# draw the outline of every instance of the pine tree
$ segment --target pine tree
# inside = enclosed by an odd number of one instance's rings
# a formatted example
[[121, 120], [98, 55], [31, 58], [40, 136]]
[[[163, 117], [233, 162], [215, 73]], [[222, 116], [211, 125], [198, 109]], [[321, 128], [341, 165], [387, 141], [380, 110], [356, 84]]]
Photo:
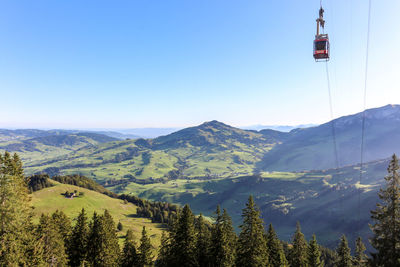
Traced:
[[[34, 226], [34, 228], [32, 231], [32, 233], [36, 234], [36, 238], [29, 239], [28, 242], [27, 246], [30, 248], [27, 252], [25, 258], [25, 265], [23, 266], [30, 266], [34, 267], [39, 266], [44, 266], [47, 264], [44, 260], [44, 246], [43, 241], [40, 236], [38, 237], [36, 232], [38, 227]], [[11, 266], [13, 265], [8, 265]], [[24, 265], [19, 265], [22, 266]]]
[[172, 263], [176, 266], [197, 266], [196, 249], [196, 235], [194, 227], [194, 216], [188, 205], [185, 205], [180, 213], [178, 218], [171, 232], [171, 257]]
[[352, 258], [350, 252], [351, 251], [349, 247], [348, 248], [348, 243], [347, 239], [345, 235], [344, 234], [341, 238], [341, 240], [339, 245], [337, 249], [338, 259], [337, 264], [336, 262], [335, 266], [340, 267], [351, 267], [352, 265]]
[[70, 234], [71, 234], [71, 222], [69, 218], [64, 212], [57, 210], [51, 216], [54, 223], [57, 226], [58, 230], [63, 238], [65, 244], [68, 242]]
[[139, 260], [136, 248], [136, 245], [134, 241], [132, 230], [129, 229], [126, 234], [123, 250], [121, 263], [121, 267], [127, 267], [138, 266], [138, 260]]
[[308, 248], [307, 242], [305, 239], [304, 235], [301, 231], [300, 223], [298, 222], [297, 221], [296, 230], [296, 231], [293, 238], [293, 247], [290, 252], [290, 258], [289, 256], [291, 266], [306, 267], [308, 264], [307, 250]]
[[233, 228], [232, 221], [226, 210], [224, 209], [222, 215], [219, 206], [217, 206], [216, 215], [216, 220], [213, 226], [212, 231], [212, 239], [210, 251], [210, 266], [231, 266], [235, 265], [236, 257], [237, 237], [235, 233]]
[[87, 245], [89, 230], [88, 226], [87, 217], [84, 209], [83, 208], [78, 216], [76, 223], [72, 230], [69, 240], [67, 244], [69, 261], [69, 266], [76, 267], [84, 265], [87, 253]]
[[139, 262], [138, 266], [142, 267], [151, 265], [152, 264], [153, 256], [151, 250], [152, 247], [151, 244], [149, 237], [147, 235], [146, 229], [147, 228], [143, 227], [142, 232], [142, 236], [140, 240], [139, 253]]
[[276, 233], [272, 225], [270, 223], [269, 227], [266, 239], [267, 239], [267, 243], [269, 254], [269, 258], [270, 266], [273, 267], [283, 267], [288, 266], [288, 263], [286, 259], [282, 244], [278, 238]]
[[224, 237], [225, 243], [225, 247], [224, 266], [232, 266], [235, 264], [237, 255], [237, 245], [238, 239], [233, 226], [232, 220], [228, 213], [226, 209], [223, 209], [222, 218], [222, 232], [223, 232], [222, 236]]
[[213, 225], [211, 232], [210, 261], [210, 265], [213, 266], [221, 266], [223, 265], [226, 252], [225, 251], [226, 246], [224, 246], [225, 243], [222, 228], [222, 216], [220, 208], [220, 206], [218, 205], [215, 212], [215, 222]]
[[319, 246], [317, 242], [315, 234], [314, 234], [311, 239], [308, 246], [308, 266], [311, 267], [321, 267], [324, 265], [321, 261], [321, 253], [319, 249]]
[[394, 154], [387, 170], [389, 174], [385, 177], [386, 183], [386, 187], [380, 190], [378, 195], [382, 202], [378, 204], [375, 210], [371, 212], [372, 216], [371, 217], [376, 223], [370, 226], [374, 234], [370, 244], [378, 251], [375, 253], [371, 253], [373, 264], [377, 266], [400, 266], [400, 179], [398, 171], [399, 169], [398, 157]]
[[338, 260], [338, 256], [336, 252], [336, 250], [332, 250], [328, 248], [321, 246], [320, 247], [321, 257], [321, 261], [324, 265], [325, 266], [330, 267], [335, 266], [335, 264]]
[[0, 153], [0, 266], [30, 265], [34, 262], [39, 262], [41, 258], [39, 241], [33, 236], [34, 227], [31, 219], [33, 215], [28, 194], [27, 182], [24, 177], [22, 163], [17, 154], [11, 155], [6, 151], [3, 156]]
[[93, 266], [100, 262], [99, 256], [102, 249], [101, 223], [101, 216], [100, 216], [95, 212], [94, 211], [92, 218], [92, 222], [91, 220], [89, 229], [90, 227], [87, 243], [87, 262]]
[[53, 220], [48, 216], [42, 214], [40, 220], [37, 231], [37, 236], [41, 239], [43, 246], [43, 260], [50, 266], [65, 266], [67, 263], [67, 256], [63, 238], [61, 233], [57, 225], [55, 225]]
[[95, 213], [93, 216], [93, 220], [91, 224], [91, 228], [89, 237], [88, 242], [88, 259], [89, 263], [95, 266], [118, 266], [118, 262], [120, 251], [114, 222], [111, 216], [106, 209], [102, 216], [99, 216]]
[[116, 227], [114, 221], [112, 217], [109, 213], [108, 210], [105, 210], [103, 216], [102, 215], [104, 228], [105, 241], [104, 239], [106, 249], [103, 257], [103, 261], [106, 266], [117, 266], [118, 264], [120, 249], [116, 232]]
[[359, 267], [363, 267], [367, 266], [368, 258], [366, 254], [365, 253], [366, 248], [363, 242], [362, 241], [361, 237], [358, 237], [356, 241], [356, 248], [354, 260], [353, 265]]
[[196, 254], [198, 265], [201, 267], [205, 267], [210, 265], [209, 260], [210, 262], [210, 254], [211, 238], [211, 234], [209, 229], [205, 222], [203, 217], [201, 213], [195, 223], [195, 228], [197, 236], [196, 239], [197, 239], [196, 248]]
[[263, 221], [260, 217], [260, 213], [258, 209], [255, 204], [252, 196], [250, 196], [242, 215], [244, 224], [240, 225], [241, 231], [239, 236], [237, 254], [237, 258], [236, 262], [237, 266], [247, 267], [265, 266], [269, 266], [269, 258], [267, 245], [264, 237], [265, 233], [263, 223]]
[[161, 236], [160, 245], [157, 261], [156, 260], [155, 266], [160, 267], [165, 267], [172, 266], [170, 263], [171, 252], [170, 240], [168, 235], [163, 231]]

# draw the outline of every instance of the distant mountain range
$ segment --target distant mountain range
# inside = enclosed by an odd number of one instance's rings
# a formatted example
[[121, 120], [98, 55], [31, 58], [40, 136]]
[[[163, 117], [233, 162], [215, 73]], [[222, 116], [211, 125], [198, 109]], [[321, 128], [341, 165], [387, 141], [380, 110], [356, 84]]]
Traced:
[[163, 135], [167, 135], [176, 131], [180, 128], [133, 128], [131, 129], [78, 129], [74, 130], [56, 129], [52, 130], [30, 129], [0, 129], [0, 142], [5, 141], [26, 139], [38, 137], [43, 137], [53, 135], [63, 135], [83, 133], [92, 133], [104, 135], [118, 139], [123, 140], [127, 139], [150, 138], [155, 138]]
[[[13, 138], [31, 138], [41, 136], [46, 136], [54, 134], [88, 133], [94, 133], [101, 134], [123, 140], [126, 139], [151, 138], [155, 138], [173, 133], [184, 128], [171, 127], [167, 128], [155, 127], [148, 127], [146, 128], [120, 128], [84, 129], [73, 129], [69, 130], [61, 129], [50, 130], [34, 129], [0, 129], [0, 141], [9, 140]], [[237, 127], [244, 130], [254, 130], [258, 131], [268, 129], [284, 132], [288, 132], [294, 129], [301, 128], [306, 128], [316, 126], [316, 124], [304, 124], [293, 126], [283, 125], [257, 125]]]
[[239, 128], [247, 130], [254, 130], [259, 131], [265, 129], [269, 129], [284, 132], [289, 132], [294, 129], [302, 128], [306, 128], [318, 126], [317, 124], [301, 124], [299, 125], [292, 126], [286, 125], [257, 125], [245, 126], [239, 127]]
[[182, 128], [159, 128], [153, 127], [155, 128], [140, 128], [120, 129], [116, 129], [114, 130], [124, 134], [129, 134], [137, 136], [141, 138], [155, 138], [161, 136], [170, 134], [177, 131], [181, 129]]
[[[300, 128], [285, 132], [266, 129], [260, 131], [239, 129], [217, 121], [206, 122], [198, 126], [187, 128], [152, 139], [121, 140], [122, 135], [112, 132], [85, 132], [65, 130], [42, 131], [38, 130], [0, 130], [0, 149], [22, 153], [29, 161], [28, 170], [40, 171], [52, 167], [73, 171], [95, 173], [100, 165], [103, 170], [110, 168], [110, 172], [100, 172], [101, 179], [108, 179], [108, 173], [113, 173], [116, 179], [121, 179], [125, 175], [131, 175], [140, 179], [168, 177], [171, 171], [178, 175], [190, 177], [205, 176], [235, 176], [239, 174], [250, 174], [262, 171], [297, 171], [336, 168], [336, 160], [334, 152], [332, 125], [335, 127], [338, 159], [339, 166], [343, 166], [357, 164], [360, 160], [361, 130], [362, 113], [352, 114], [321, 125], [307, 128]], [[386, 158], [392, 154], [400, 152], [400, 105], [388, 105], [380, 108], [370, 109], [365, 112], [366, 120], [365, 125], [364, 162]], [[114, 169], [117, 165], [101, 166], [111, 160], [118, 164], [122, 163], [130, 168], [119, 166], [117, 174]], [[59, 148], [69, 150], [62, 153], [56, 153]], [[43, 153], [38, 157], [37, 153], [29, 156], [34, 151]], [[46, 146], [46, 149], [40, 149], [40, 145]]]
[[[115, 128], [93, 129], [78, 129], [81, 131], [101, 133], [122, 139], [131, 138], [131, 139], [144, 138], [155, 138], [160, 136], [167, 135], [182, 129], [183, 128], [171, 127], [146, 127], [142, 128]], [[115, 135], [119, 134], [120, 136]]]
[[112, 139], [104, 139], [107, 141], [111, 141], [115, 139], [123, 139], [130, 138], [135, 139], [139, 138], [139, 136], [127, 134], [119, 133], [121, 132], [110, 131], [100, 130], [102, 131], [82, 130], [71, 130], [57, 129], [51, 130], [29, 129], [18, 129], [14, 130], [8, 129], [0, 129], [0, 142], [33, 139], [31, 138], [54, 136], [68, 135], [81, 134], [92, 134], [103, 135], [114, 138]]
[[187, 128], [168, 135], [152, 139], [120, 140], [82, 147], [68, 154], [50, 153], [43, 153], [40, 158], [26, 150], [18, 150], [26, 160], [26, 173], [42, 172], [63, 173], [74, 173], [78, 172], [94, 178], [99, 181], [111, 179], [133, 178], [138, 179], [158, 179], [168, 177], [178, 177], [185, 176], [189, 177], [206, 176], [227, 176], [252, 173], [256, 163], [262, 159], [263, 155], [288, 134], [271, 130], [255, 131], [247, 131], [232, 127], [216, 121], [211, 121], [196, 127]]
[[119, 139], [96, 133], [64, 131], [62, 130], [47, 131], [37, 130], [4, 130], [0, 129], [0, 152], [3, 151], [15, 152], [19, 154], [25, 164], [51, 158], [57, 156], [62, 156], [78, 150], [84, 148], [92, 147], [102, 143], [107, 143], [113, 141], [119, 140]]

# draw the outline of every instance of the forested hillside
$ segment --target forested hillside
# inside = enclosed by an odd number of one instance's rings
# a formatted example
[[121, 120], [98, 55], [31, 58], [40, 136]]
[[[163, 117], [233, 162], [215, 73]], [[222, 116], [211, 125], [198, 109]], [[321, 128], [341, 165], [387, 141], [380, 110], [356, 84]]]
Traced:
[[[0, 156], [0, 201], [0, 222], [3, 226], [0, 232], [0, 262], [2, 266], [18, 265], [33, 266], [150, 266], [255, 266], [396, 266], [400, 255], [397, 248], [400, 244], [397, 237], [400, 232], [400, 204], [397, 200], [400, 196], [400, 180], [398, 159], [394, 154], [389, 164], [385, 185], [380, 194], [382, 205], [378, 205], [371, 212], [374, 223], [370, 226], [373, 233], [371, 244], [377, 250], [368, 255], [361, 237], [354, 240], [355, 251], [352, 256], [346, 236], [342, 235], [337, 242], [336, 250], [330, 250], [318, 245], [318, 238], [315, 234], [308, 242], [303, 234], [298, 222], [289, 243], [280, 241], [271, 223], [266, 230], [262, 216], [251, 195], [243, 209], [239, 235], [235, 233], [232, 221], [226, 209], [221, 210], [219, 204], [216, 208], [213, 222], [204, 221], [203, 215], [195, 216], [188, 205], [178, 212], [176, 218], [162, 234], [159, 249], [155, 252], [146, 226], [142, 227], [140, 238], [133, 233], [138, 232], [139, 221], [128, 221], [132, 204], [115, 199], [111, 206], [105, 205], [111, 198], [103, 194], [76, 186], [53, 183], [42, 189], [35, 191], [32, 203], [28, 195], [28, 184], [24, 176], [21, 162], [17, 155], [12, 156], [6, 153]], [[74, 224], [67, 214], [76, 213]], [[117, 237], [124, 239], [122, 251]], [[94, 211], [90, 221], [86, 210]], [[128, 228], [125, 234], [121, 233], [124, 229], [124, 225]], [[32, 214], [36, 213], [36, 220], [32, 220]], [[30, 207], [31, 203], [35, 208], [33, 212]], [[76, 177], [69, 180], [80, 180]], [[99, 208], [105, 211], [98, 213]], [[119, 220], [117, 225], [115, 219]]]

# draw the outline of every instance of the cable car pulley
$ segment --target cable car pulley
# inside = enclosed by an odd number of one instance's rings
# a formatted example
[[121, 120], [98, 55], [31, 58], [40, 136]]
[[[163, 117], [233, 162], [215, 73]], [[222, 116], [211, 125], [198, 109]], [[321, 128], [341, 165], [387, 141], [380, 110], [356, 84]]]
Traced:
[[[324, 31], [325, 21], [323, 17], [324, 10], [321, 5], [319, 12], [319, 18], [316, 20], [317, 24], [317, 30], [314, 42], [313, 56], [316, 61], [328, 61], [329, 57], [330, 47], [328, 34], [325, 34]], [[322, 28], [323, 32], [321, 35], [320, 31], [320, 28]]]

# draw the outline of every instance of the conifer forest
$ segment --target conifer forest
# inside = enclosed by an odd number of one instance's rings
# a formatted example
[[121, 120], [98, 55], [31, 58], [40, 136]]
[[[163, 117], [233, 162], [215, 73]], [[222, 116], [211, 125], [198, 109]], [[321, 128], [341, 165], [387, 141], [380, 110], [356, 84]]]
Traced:
[[[242, 222], [237, 233], [229, 214], [223, 207], [217, 206], [212, 220], [204, 218], [202, 214], [195, 215], [187, 204], [182, 208], [172, 206], [174, 211], [164, 223], [165, 227], [162, 233], [159, 247], [155, 250], [145, 226], [141, 229], [140, 238], [134, 238], [132, 230], [128, 229], [121, 245], [116, 232], [123, 230], [123, 225], [115, 222], [107, 209], [102, 213], [88, 214], [83, 208], [76, 218], [69, 218], [61, 209], [49, 214], [42, 214], [36, 224], [33, 220], [33, 212], [30, 202], [30, 189], [45, 186], [49, 182], [36, 176], [25, 178], [21, 161], [17, 154], [11, 155], [6, 152], [0, 156], [0, 220], [1, 224], [0, 239], [0, 266], [7, 266], [191, 266], [246, 266], [250, 267], [267, 266], [277, 267], [282, 266], [336, 266], [340, 267], [361, 266], [400, 266], [400, 182], [398, 158], [394, 154], [387, 169], [386, 184], [379, 192], [380, 203], [370, 212], [374, 223], [370, 225], [372, 238], [368, 240], [357, 239], [349, 241], [344, 234], [338, 241], [336, 249], [330, 249], [318, 244], [318, 236], [314, 235], [308, 241], [302, 232], [300, 222], [293, 230], [292, 238], [289, 243], [279, 239], [273, 225], [263, 220], [252, 196], [251, 195], [242, 211]], [[365, 251], [367, 241], [374, 248], [369, 252]], [[350, 249], [349, 242], [354, 242], [354, 250]], [[124, 201], [133, 201], [127, 197], [123, 197]], [[71, 182], [71, 179], [57, 179]]]

